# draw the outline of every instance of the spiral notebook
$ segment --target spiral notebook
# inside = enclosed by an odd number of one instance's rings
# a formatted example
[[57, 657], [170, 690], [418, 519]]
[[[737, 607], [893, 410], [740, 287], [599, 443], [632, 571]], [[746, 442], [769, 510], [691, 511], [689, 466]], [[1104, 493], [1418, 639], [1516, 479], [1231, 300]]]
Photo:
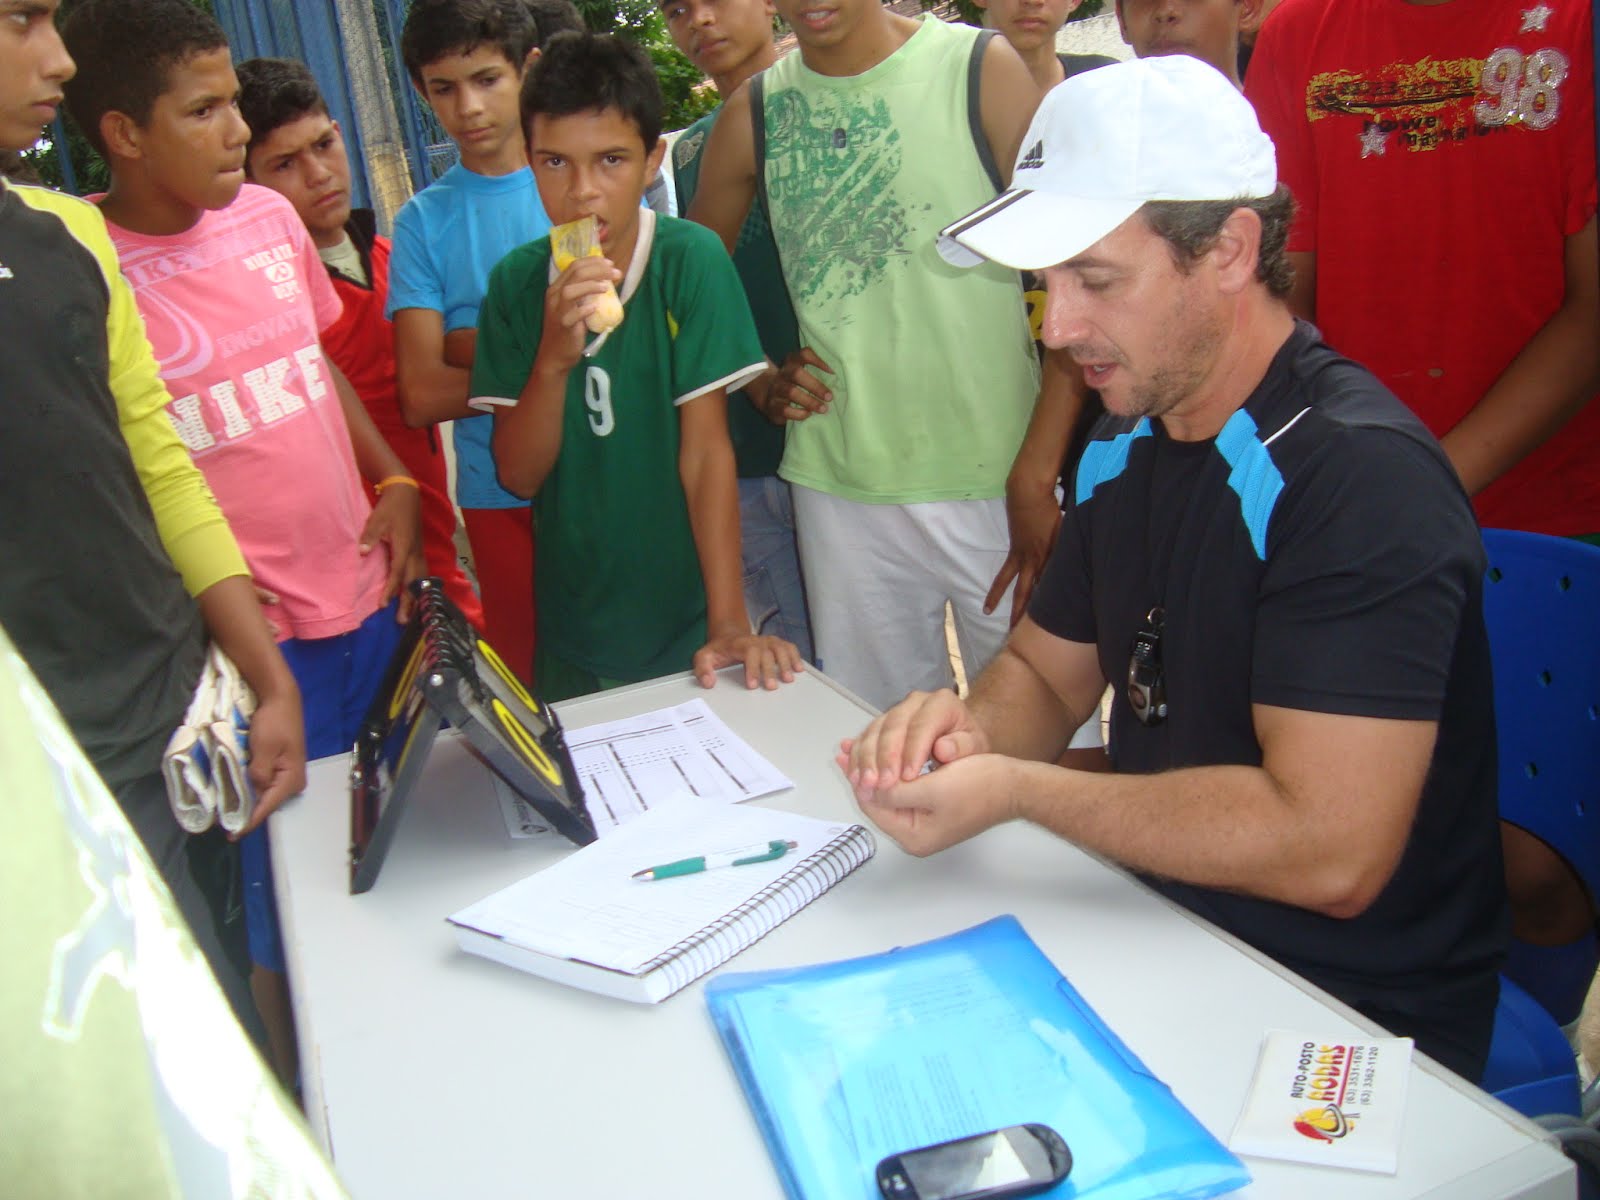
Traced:
[[[684, 795], [654, 809], [550, 867], [448, 917], [464, 950], [554, 981], [622, 999], [654, 1004], [724, 963], [799, 912], [873, 856], [876, 846], [868, 829], [765, 808], [731, 805]], [[650, 881], [635, 880], [634, 874], [657, 865], [771, 841], [793, 841], [796, 848], [775, 860]]]

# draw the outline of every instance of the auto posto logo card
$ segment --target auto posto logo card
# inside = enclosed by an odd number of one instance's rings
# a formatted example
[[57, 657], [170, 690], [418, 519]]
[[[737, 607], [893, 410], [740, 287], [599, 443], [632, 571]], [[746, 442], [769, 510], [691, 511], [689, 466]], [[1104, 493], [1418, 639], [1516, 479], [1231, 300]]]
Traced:
[[1331, 1038], [1274, 1029], [1266, 1034], [1246, 1104], [1227, 1144], [1234, 1153], [1391, 1174], [1395, 1173], [1413, 1043], [1410, 1038]]

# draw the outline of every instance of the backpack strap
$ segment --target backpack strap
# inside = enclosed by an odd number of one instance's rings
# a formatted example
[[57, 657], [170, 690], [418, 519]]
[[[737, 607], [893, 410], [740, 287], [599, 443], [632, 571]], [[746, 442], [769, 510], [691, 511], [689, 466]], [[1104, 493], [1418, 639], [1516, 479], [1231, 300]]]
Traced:
[[1003, 178], [982, 123], [981, 100], [981, 69], [986, 50], [996, 31], [983, 29], [976, 37], [969, 58], [967, 85], [967, 108], [970, 133], [980, 162], [997, 193], [1005, 189]]
[[764, 115], [764, 71], [752, 77], [749, 83], [749, 94], [752, 128], [757, 201], [761, 208], [762, 215], [770, 229], [771, 223], [765, 172], [766, 146], [766, 135]]

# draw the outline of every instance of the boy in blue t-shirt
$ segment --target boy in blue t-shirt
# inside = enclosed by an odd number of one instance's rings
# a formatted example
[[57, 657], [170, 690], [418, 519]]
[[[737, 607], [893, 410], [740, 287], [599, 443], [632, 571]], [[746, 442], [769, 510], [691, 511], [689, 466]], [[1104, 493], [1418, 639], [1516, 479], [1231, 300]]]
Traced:
[[474, 559], [488, 640], [521, 678], [530, 678], [533, 649], [533, 534], [528, 503], [499, 486], [489, 444], [491, 422], [466, 405], [478, 313], [490, 270], [509, 251], [544, 234], [550, 228], [529, 167], [518, 113], [518, 95], [527, 67], [553, 32], [584, 28], [570, 0], [414, 0], [401, 35], [401, 55], [413, 84], [459, 148], [460, 161], [403, 206], [395, 221], [386, 312], [394, 324], [399, 401], [407, 424], [417, 427], [452, 421], [456, 454], [456, 494]]
[[[549, 237], [520, 248], [495, 267], [481, 310], [472, 402], [495, 408], [493, 446], [502, 481], [519, 494], [533, 496], [538, 523], [536, 682], [544, 699], [555, 700], [690, 667], [707, 687], [719, 667], [743, 661], [746, 685], [773, 688], [802, 667], [791, 642], [752, 634], [742, 598], [737, 487], [725, 395], [765, 369], [765, 361], [736, 270], [716, 237], [704, 228], [640, 208], [640, 198], [662, 159], [660, 92], [649, 60], [638, 48], [608, 36], [562, 34], [549, 43], [526, 83], [521, 102], [530, 160], [546, 210], [558, 224], [594, 217], [602, 253], [557, 267]], [[587, 323], [615, 287], [624, 319], [602, 337], [590, 336]]]

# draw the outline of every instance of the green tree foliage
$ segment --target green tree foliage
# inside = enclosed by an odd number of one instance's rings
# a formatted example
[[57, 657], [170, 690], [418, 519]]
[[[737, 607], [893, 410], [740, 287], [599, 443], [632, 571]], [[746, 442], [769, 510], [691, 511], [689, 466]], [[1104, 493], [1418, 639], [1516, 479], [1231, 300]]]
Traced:
[[715, 108], [719, 99], [696, 67], [672, 44], [657, 6], [649, 0], [574, 0], [588, 28], [598, 33], [615, 33], [644, 46], [654, 63], [665, 101], [664, 128], [669, 130], [683, 128]]
[[[73, 181], [79, 195], [103, 191], [109, 186], [109, 174], [105, 163], [71, 122], [63, 119], [60, 126], [65, 132], [65, 144], [72, 170]], [[61, 147], [53, 138], [56, 127], [52, 127], [35, 147], [22, 153], [21, 158], [45, 186], [66, 190], [66, 179], [61, 162]]]

